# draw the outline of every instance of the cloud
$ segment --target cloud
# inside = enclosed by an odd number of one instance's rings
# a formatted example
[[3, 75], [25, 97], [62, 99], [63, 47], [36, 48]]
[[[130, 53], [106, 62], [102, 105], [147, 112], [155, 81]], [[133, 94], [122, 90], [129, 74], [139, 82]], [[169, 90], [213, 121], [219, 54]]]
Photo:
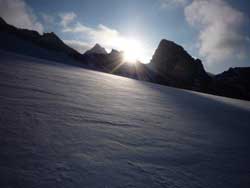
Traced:
[[108, 52], [112, 49], [114, 49], [124, 51], [128, 53], [128, 51], [135, 53], [136, 52], [138, 56], [138, 59], [142, 61], [143, 62], [148, 62], [149, 60], [149, 56], [151, 49], [149, 51], [148, 46], [142, 45], [141, 41], [139, 41], [123, 35], [117, 30], [101, 24], [95, 27], [91, 27], [83, 24], [74, 19], [66, 24], [61, 24], [62, 28], [62, 32], [67, 33], [75, 34], [79, 40], [67, 41], [71, 46], [72, 47], [79, 50], [81, 52], [91, 47], [95, 44], [98, 43], [104, 47]]
[[44, 30], [50, 32], [54, 30], [56, 25], [59, 23], [56, 22], [56, 18], [55, 17], [45, 13], [40, 13], [41, 18], [44, 26]]
[[190, 1], [188, 0], [160, 0], [161, 6], [163, 8], [167, 8], [175, 6], [174, 7], [180, 6], [184, 6]]
[[114, 48], [119, 49], [120, 47], [120, 45], [118, 45], [124, 41], [122, 40], [125, 40], [117, 30], [113, 29], [110, 28], [104, 25], [100, 24], [95, 28], [93, 27], [89, 27], [78, 22], [76, 24], [70, 27], [65, 27], [63, 28], [63, 32], [78, 33], [83, 38], [88, 41], [89, 44], [92, 45], [97, 42], [104, 46], [105, 48], [110, 49]]
[[35, 30], [41, 33], [43, 32], [43, 25], [39, 22], [38, 22], [36, 17], [33, 13], [31, 8], [22, 0], [0, 0], [0, 16], [4, 19], [10, 24], [20, 28], [30, 29], [31, 30]]
[[46, 14], [42, 13], [41, 15], [43, 20], [46, 25], [54, 25], [55, 24], [55, 20], [53, 16]]
[[63, 40], [65, 43], [74, 49], [81, 53], [83, 53], [92, 47], [92, 45], [91, 47], [89, 43], [88, 45], [88, 43], [75, 40]]
[[243, 29], [246, 19], [243, 13], [230, 6], [228, 3], [223, 0], [195, 0], [185, 8], [185, 16], [188, 23], [192, 26], [198, 29], [199, 33], [199, 38], [198, 45], [199, 55], [205, 58], [208, 63], [218, 62], [222, 62], [229, 59], [233, 56], [241, 59], [247, 56], [247, 52], [249, 49], [250, 44], [247, 39], [246, 35], [243, 33]]
[[69, 12], [67, 13], [63, 13], [59, 14], [59, 16], [61, 19], [61, 20], [60, 24], [64, 27], [66, 27], [76, 19], [77, 15], [73, 12]]

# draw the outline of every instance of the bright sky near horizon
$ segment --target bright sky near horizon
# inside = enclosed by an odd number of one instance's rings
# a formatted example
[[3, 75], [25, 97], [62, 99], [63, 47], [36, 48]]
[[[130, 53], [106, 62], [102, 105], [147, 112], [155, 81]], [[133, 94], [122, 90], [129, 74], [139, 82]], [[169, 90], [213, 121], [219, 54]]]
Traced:
[[149, 62], [161, 39], [163, 38], [174, 41], [182, 46], [193, 56], [202, 60], [208, 72], [217, 73], [221, 72], [231, 67], [250, 66], [250, 1], [242, 0], [137, 0], [45, 0], [0, 0], [0, 15], [9, 23], [19, 27], [37, 30], [41, 33], [44, 32], [54, 32], [69, 45], [82, 53], [97, 43], [109, 50], [113, 48], [118, 50], [133, 51], [139, 49], [137, 52], [139, 60]]

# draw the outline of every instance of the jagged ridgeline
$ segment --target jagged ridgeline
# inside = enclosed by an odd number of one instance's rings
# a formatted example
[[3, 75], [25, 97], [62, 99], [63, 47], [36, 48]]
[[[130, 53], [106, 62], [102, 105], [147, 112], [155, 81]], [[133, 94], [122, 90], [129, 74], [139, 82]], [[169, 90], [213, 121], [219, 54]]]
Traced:
[[114, 49], [109, 53], [99, 44], [97, 44], [91, 49], [82, 54], [67, 45], [54, 33], [45, 33], [41, 35], [38, 32], [25, 29], [20, 29], [10, 25], [0, 18], [0, 49], [35, 57], [52, 60], [77, 66], [96, 70], [119, 75], [145, 81], [181, 88], [199, 91], [224, 96], [248, 100], [250, 100], [250, 68], [232, 68], [225, 72], [217, 75], [211, 75], [206, 72], [200, 59], [195, 59], [181, 46], [171, 41], [165, 39], [161, 41], [152, 58], [151, 62], [148, 64], [144, 64], [138, 61], [132, 66], [125, 62], [123, 58], [123, 53]]

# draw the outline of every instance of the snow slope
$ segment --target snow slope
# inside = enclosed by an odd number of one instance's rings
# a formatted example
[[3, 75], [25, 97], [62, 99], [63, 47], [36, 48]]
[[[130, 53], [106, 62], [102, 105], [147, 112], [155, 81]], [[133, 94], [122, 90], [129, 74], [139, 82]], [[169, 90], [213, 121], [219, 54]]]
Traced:
[[250, 102], [231, 99], [166, 87], [75, 67], [18, 55], [0, 52], [0, 184], [1, 188], [31, 187], [38, 188], [46, 187], [61, 188], [65, 187], [108, 188], [130, 188], [134, 187], [149, 188], [167, 187], [172, 188], [196, 188], [200, 187], [217, 188], [247, 188], [250, 184]]

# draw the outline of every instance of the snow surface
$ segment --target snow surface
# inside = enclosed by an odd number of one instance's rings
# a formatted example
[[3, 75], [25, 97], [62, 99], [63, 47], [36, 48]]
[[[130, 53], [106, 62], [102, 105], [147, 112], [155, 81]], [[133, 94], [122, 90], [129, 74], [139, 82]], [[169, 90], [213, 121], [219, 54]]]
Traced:
[[130, 188], [134, 187], [149, 188], [165, 187], [172, 188], [196, 188], [200, 187], [217, 188], [250, 188], [250, 102], [231, 99], [171, 88], [84, 69], [43, 60], [0, 52], [0, 170], [0, 188], [6, 188], [51, 187], [56, 188], [71, 187], [92, 188]]

